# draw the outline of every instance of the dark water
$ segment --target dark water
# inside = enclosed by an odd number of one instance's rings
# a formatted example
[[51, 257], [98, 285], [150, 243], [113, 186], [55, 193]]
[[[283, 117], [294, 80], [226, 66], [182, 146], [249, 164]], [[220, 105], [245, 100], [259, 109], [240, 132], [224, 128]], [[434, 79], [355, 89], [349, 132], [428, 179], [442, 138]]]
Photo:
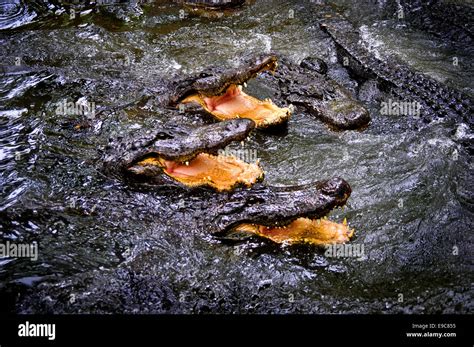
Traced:
[[[207, 210], [203, 201], [180, 192], [137, 191], [101, 174], [101, 151], [111, 137], [133, 130], [151, 128], [170, 121], [199, 125], [207, 121], [196, 115], [172, 119], [160, 109], [106, 112], [90, 117], [56, 114], [57, 103], [81, 100], [95, 105], [98, 110], [126, 104], [157, 88], [157, 80], [192, 73], [211, 65], [235, 65], [242, 54], [275, 51], [297, 63], [308, 55], [318, 56], [330, 63], [330, 75], [349, 86], [354, 83], [337, 63], [332, 43], [316, 25], [317, 9], [311, 2], [256, 1], [238, 11], [211, 18], [191, 14], [189, 10], [163, 1], [137, 5], [132, 2], [115, 6], [66, 5], [53, 1], [1, 1], [0, 6], [0, 54], [4, 72], [0, 77], [0, 235], [3, 242], [39, 242], [39, 259], [0, 258], [0, 286], [5, 310], [19, 312], [307, 312], [319, 313], [366, 312], [460, 313], [472, 311], [473, 187], [472, 159], [462, 143], [474, 137], [467, 125], [436, 121], [417, 131], [394, 131], [392, 124], [407, 121], [402, 117], [387, 119], [375, 113], [372, 126], [362, 132], [333, 132], [309, 115], [298, 111], [290, 121], [287, 136], [253, 133], [246, 146], [257, 151], [269, 185], [294, 185], [340, 175], [352, 185], [353, 193], [345, 210], [334, 211], [332, 218], [338, 220], [346, 217], [357, 232], [353, 243], [365, 245], [363, 259], [325, 257], [320, 251], [303, 247], [279, 247], [259, 240], [225, 245], [206, 233]], [[473, 89], [472, 48], [455, 45], [396, 20], [384, 8], [385, 2], [339, 2], [350, 19], [363, 30], [364, 38], [378, 55], [397, 55], [405, 63], [469, 94]], [[265, 93], [265, 86], [259, 78], [248, 87]], [[453, 55], [461, 62], [453, 66]]]

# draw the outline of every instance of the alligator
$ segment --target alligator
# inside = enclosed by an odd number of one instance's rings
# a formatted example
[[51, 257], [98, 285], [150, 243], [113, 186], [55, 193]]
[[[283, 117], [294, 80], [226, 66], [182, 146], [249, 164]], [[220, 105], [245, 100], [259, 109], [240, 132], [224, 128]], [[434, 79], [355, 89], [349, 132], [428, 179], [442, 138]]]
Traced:
[[335, 42], [339, 59], [350, 72], [353, 77], [360, 80], [375, 79], [383, 89], [394, 95], [396, 99], [403, 101], [418, 102], [422, 111], [420, 115], [423, 122], [428, 123], [439, 117], [447, 117], [457, 122], [463, 122], [472, 125], [472, 109], [470, 97], [457, 90], [441, 84], [430, 77], [415, 71], [391, 58], [378, 58], [364, 46], [360, 34], [347, 20], [339, 18], [320, 22], [321, 27]]
[[[254, 120], [258, 128], [266, 128], [287, 123], [293, 106], [301, 106], [325, 123], [335, 129], [361, 129], [367, 126], [370, 121], [369, 113], [353, 96], [349, 91], [329, 78], [325, 74], [324, 64], [317, 64], [310, 56], [302, 62], [300, 67], [285, 60], [279, 65], [276, 54], [270, 53], [255, 57], [247, 58], [236, 68], [224, 70], [218, 67], [211, 68], [205, 72], [179, 80], [169, 87], [169, 93], [168, 106], [177, 107], [181, 104], [196, 104], [219, 120], [242, 117]], [[274, 85], [278, 99], [289, 107], [279, 108], [270, 98], [263, 101], [246, 94], [243, 90], [249, 80], [258, 75]]]
[[186, 187], [210, 187], [220, 191], [232, 190], [239, 185], [249, 186], [263, 179], [263, 172], [257, 163], [249, 164], [232, 156], [218, 154], [218, 151], [234, 141], [243, 141], [256, 125], [251, 119], [235, 119], [191, 129], [184, 127], [163, 128], [144, 134], [134, 134], [129, 138], [119, 139], [119, 143], [111, 138], [104, 160], [104, 169], [107, 173], [136, 181], [144, 181], [156, 184], [167, 185], [176, 185]]

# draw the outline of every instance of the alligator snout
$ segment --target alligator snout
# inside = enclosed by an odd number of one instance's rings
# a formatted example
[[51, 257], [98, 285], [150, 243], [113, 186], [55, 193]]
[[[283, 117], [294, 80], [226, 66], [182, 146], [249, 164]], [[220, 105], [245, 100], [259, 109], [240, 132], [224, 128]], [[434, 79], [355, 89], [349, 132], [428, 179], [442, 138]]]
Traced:
[[229, 121], [225, 123], [225, 127], [223, 131], [224, 135], [224, 137], [227, 133], [230, 137], [231, 134], [235, 134], [236, 137], [241, 137], [245, 138], [251, 130], [255, 128], [255, 123], [253, 120], [249, 119], [235, 119]]
[[348, 100], [335, 100], [328, 103], [324, 111], [321, 112], [320, 117], [326, 120], [327, 123], [340, 130], [360, 129], [367, 126], [371, 120], [368, 110], [355, 100], [350, 99]]

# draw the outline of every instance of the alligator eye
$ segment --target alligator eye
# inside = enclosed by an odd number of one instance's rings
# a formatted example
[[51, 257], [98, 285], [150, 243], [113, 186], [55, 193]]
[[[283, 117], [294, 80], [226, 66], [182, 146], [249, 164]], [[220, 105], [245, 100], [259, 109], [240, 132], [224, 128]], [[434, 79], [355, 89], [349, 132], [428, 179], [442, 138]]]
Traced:
[[155, 138], [156, 140], [160, 140], [171, 139], [175, 137], [167, 133], [163, 132], [160, 132], [156, 134]]

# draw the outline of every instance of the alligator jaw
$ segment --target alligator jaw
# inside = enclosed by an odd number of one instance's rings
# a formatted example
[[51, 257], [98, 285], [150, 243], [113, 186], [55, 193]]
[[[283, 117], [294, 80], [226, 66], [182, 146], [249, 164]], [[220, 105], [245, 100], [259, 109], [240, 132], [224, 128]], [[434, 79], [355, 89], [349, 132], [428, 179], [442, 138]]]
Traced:
[[354, 234], [354, 230], [349, 228], [345, 219], [343, 223], [336, 223], [325, 218], [319, 219], [313, 219], [301, 217], [292, 222], [288, 225], [281, 227], [271, 227], [255, 224], [241, 224], [234, 228], [235, 232], [246, 233], [251, 233], [261, 237], [269, 239], [277, 243], [292, 244], [305, 243], [320, 246], [339, 243], [344, 243], [350, 240]]
[[[325, 217], [332, 209], [344, 206], [351, 193], [351, 189], [347, 182], [339, 178], [333, 179], [315, 184], [290, 188], [273, 188], [267, 187], [253, 193], [248, 191], [245, 196], [236, 194], [235, 199], [246, 199], [245, 205], [239, 205], [237, 212], [228, 212], [217, 221], [217, 225], [222, 229], [218, 234], [226, 236], [236, 234], [252, 234], [269, 239], [277, 243], [291, 244], [306, 243], [319, 246], [328, 244], [348, 242], [355, 232], [347, 226], [347, 222], [337, 223], [329, 221]], [[229, 202], [233, 206], [233, 197]]]
[[184, 162], [170, 161], [158, 156], [150, 156], [140, 161], [128, 169], [135, 174], [145, 174], [146, 171], [154, 173], [158, 167], [164, 174], [188, 187], [208, 186], [219, 191], [229, 191], [239, 185], [250, 187], [257, 182], [263, 179], [263, 172], [257, 163], [248, 163], [231, 156], [217, 155], [217, 156], [205, 153], [201, 153], [189, 161]]
[[151, 180], [164, 174], [173, 180], [189, 187], [207, 186], [220, 191], [228, 191], [239, 185], [250, 186], [263, 178], [263, 172], [257, 163], [247, 163], [234, 157], [222, 155], [214, 155], [217, 151], [233, 141], [242, 141], [255, 126], [253, 121], [246, 119], [237, 119], [201, 127], [188, 134], [170, 139], [156, 141], [144, 150], [134, 155], [133, 160], [125, 165], [125, 173], [139, 179]]
[[268, 71], [275, 72], [277, 65], [277, 58], [272, 55], [260, 57], [244, 64], [239, 68], [197, 80], [193, 85], [192, 89], [185, 94], [179, 101], [184, 104], [189, 103], [198, 103], [202, 108], [215, 117], [220, 120], [224, 120], [238, 118], [248, 118], [253, 120], [258, 128], [263, 128], [284, 123], [289, 119], [291, 113], [289, 108], [281, 108], [273, 104], [271, 100], [260, 100], [243, 92], [242, 87], [248, 80], [253, 78], [263, 71]]

